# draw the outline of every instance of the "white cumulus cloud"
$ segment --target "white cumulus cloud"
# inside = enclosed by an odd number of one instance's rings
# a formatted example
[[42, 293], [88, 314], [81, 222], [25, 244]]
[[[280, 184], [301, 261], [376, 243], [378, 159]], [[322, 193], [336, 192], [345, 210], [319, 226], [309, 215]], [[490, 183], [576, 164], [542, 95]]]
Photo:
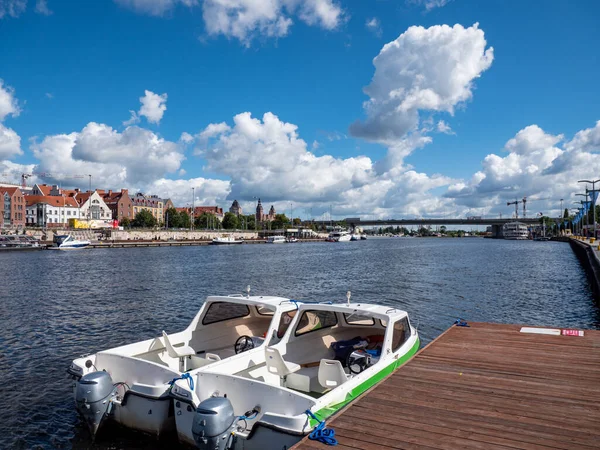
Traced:
[[19, 115], [21, 111], [16, 98], [14, 94], [14, 89], [9, 86], [4, 85], [4, 81], [0, 78], [0, 122], [4, 120], [8, 115], [15, 117]]
[[20, 146], [21, 139], [19, 135], [13, 130], [4, 126], [4, 125], [0, 123], [0, 160], [5, 159], [9, 159], [15, 156], [21, 155], [23, 153]]
[[406, 133], [417, 128], [419, 121], [419, 111], [445, 112], [453, 115], [456, 106], [472, 98], [473, 81], [492, 65], [493, 57], [493, 48], [487, 48], [483, 30], [478, 29], [478, 23], [466, 28], [458, 24], [452, 27], [445, 25], [438, 25], [428, 28], [412, 26], [395, 40], [386, 44], [374, 59], [375, 73], [371, 82], [364, 90], [370, 99], [363, 104], [367, 120], [354, 122], [350, 128], [352, 135], [375, 141], [386, 143], [402, 138]]

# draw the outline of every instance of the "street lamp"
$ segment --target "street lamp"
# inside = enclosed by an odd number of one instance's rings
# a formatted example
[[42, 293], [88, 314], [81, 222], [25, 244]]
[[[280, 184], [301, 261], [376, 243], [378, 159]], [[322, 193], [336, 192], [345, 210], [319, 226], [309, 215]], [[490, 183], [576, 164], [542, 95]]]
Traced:
[[194, 226], [194, 219], [195, 201], [195, 187], [192, 187], [192, 203], [191, 216], [191, 220], [190, 231], [193, 230]]
[[584, 216], [585, 234], [587, 238], [588, 229], [587, 231], [587, 229], [589, 224], [588, 215], [585, 211], [586, 207], [588, 204], [588, 198], [589, 194], [587, 192], [584, 194], [580, 193], [574, 194], [577, 196], [583, 196], [586, 198], [585, 202], [581, 201], [583, 210], [584, 212]]
[[[582, 205], [578, 208], [578, 212], [583, 212], [584, 208], [583, 206], [585, 202], [583, 201], [577, 201], [579, 202], [574, 202], [575, 204], [580, 205]], [[583, 222], [581, 221], [579, 222], [582, 222], [580, 226], [579, 226], [581, 234], [583, 234], [582, 228], [583, 226]], [[578, 195], [584, 195], [582, 194], [575, 194]]]
[[592, 193], [591, 197], [592, 201], [592, 206], [593, 228], [593, 237], [596, 238], [596, 231], [595, 208], [595, 204], [598, 190], [595, 190], [595, 183], [600, 182], [600, 178], [599, 180], [579, 180], [578, 183], [591, 183], [592, 185], [592, 190], [588, 190], [586, 185], [586, 194], [590, 192]]

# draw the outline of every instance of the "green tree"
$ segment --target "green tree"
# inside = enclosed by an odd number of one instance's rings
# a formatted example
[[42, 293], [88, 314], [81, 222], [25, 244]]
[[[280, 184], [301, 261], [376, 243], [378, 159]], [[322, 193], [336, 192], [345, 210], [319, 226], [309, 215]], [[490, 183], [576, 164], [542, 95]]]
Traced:
[[186, 229], [191, 227], [191, 221], [190, 217], [188, 213], [184, 211], [183, 211], [179, 213], [179, 226], [180, 228], [184, 228]]
[[131, 220], [127, 217], [125, 217], [120, 220], [119, 225], [123, 227], [130, 227], [131, 225]]
[[230, 212], [226, 212], [223, 219], [222, 224], [222, 225], [224, 229], [235, 229], [239, 228], [239, 222], [238, 218], [235, 214]]
[[168, 208], [165, 213], [165, 216], [167, 220], [167, 228], [180, 228], [182, 227], [181, 223], [181, 219], [180, 215], [175, 208]]
[[285, 228], [289, 225], [290, 221], [289, 220], [285, 214], [276, 214], [273, 222], [271, 222], [271, 229], [280, 229]]
[[563, 216], [564, 219], [568, 219], [570, 215], [569, 216], [569, 212], [568, 208], [565, 208]]
[[446, 226], [442, 225], [439, 229], [440, 233], [445, 234], [447, 230]]
[[156, 218], [152, 214], [149, 210], [144, 209], [137, 213], [132, 223], [132, 227], [148, 228], [152, 228], [156, 226], [157, 222]]

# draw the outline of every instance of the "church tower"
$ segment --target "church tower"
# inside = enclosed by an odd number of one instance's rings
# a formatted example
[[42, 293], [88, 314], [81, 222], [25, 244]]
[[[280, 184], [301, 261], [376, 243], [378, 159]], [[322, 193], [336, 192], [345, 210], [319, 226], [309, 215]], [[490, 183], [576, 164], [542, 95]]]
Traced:
[[264, 220], [264, 216], [263, 207], [260, 199], [259, 197], [256, 211], [256, 217], [255, 215], [256, 225]]

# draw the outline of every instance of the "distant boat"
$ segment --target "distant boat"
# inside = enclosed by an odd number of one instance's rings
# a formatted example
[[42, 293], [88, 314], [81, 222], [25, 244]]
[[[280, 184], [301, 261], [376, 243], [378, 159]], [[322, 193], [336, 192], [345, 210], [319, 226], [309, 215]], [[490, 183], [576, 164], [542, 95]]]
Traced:
[[367, 235], [365, 234], [361, 234], [360, 237], [361, 240], [367, 240]]
[[212, 239], [212, 243], [214, 245], [226, 245], [239, 244], [243, 244], [245, 240], [241, 239], [237, 240], [232, 236], [228, 235], [224, 236]]
[[503, 225], [503, 235], [504, 239], [511, 240], [527, 240], [529, 237], [529, 232], [526, 224], [520, 222], [514, 221], [516, 222], [509, 222]]
[[329, 236], [327, 240], [331, 242], [347, 242], [351, 241], [352, 236], [349, 232], [345, 231], [333, 231]]
[[59, 250], [77, 250], [85, 248], [90, 246], [91, 242], [88, 240], [80, 240], [76, 239], [71, 235], [56, 235], [54, 238], [54, 242], [56, 243]]
[[30, 236], [18, 235], [0, 235], [0, 251], [15, 250], [38, 250], [41, 248], [38, 240]]
[[351, 241], [356, 241], [360, 240], [360, 235], [358, 234], [351, 234]]
[[287, 243], [296, 243], [300, 241], [297, 238], [293, 237], [288, 237], [286, 240]]
[[266, 243], [271, 244], [279, 244], [287, 242], [284, 236], [276, 235], [278, 236], [272, 236], [268, 237]]

